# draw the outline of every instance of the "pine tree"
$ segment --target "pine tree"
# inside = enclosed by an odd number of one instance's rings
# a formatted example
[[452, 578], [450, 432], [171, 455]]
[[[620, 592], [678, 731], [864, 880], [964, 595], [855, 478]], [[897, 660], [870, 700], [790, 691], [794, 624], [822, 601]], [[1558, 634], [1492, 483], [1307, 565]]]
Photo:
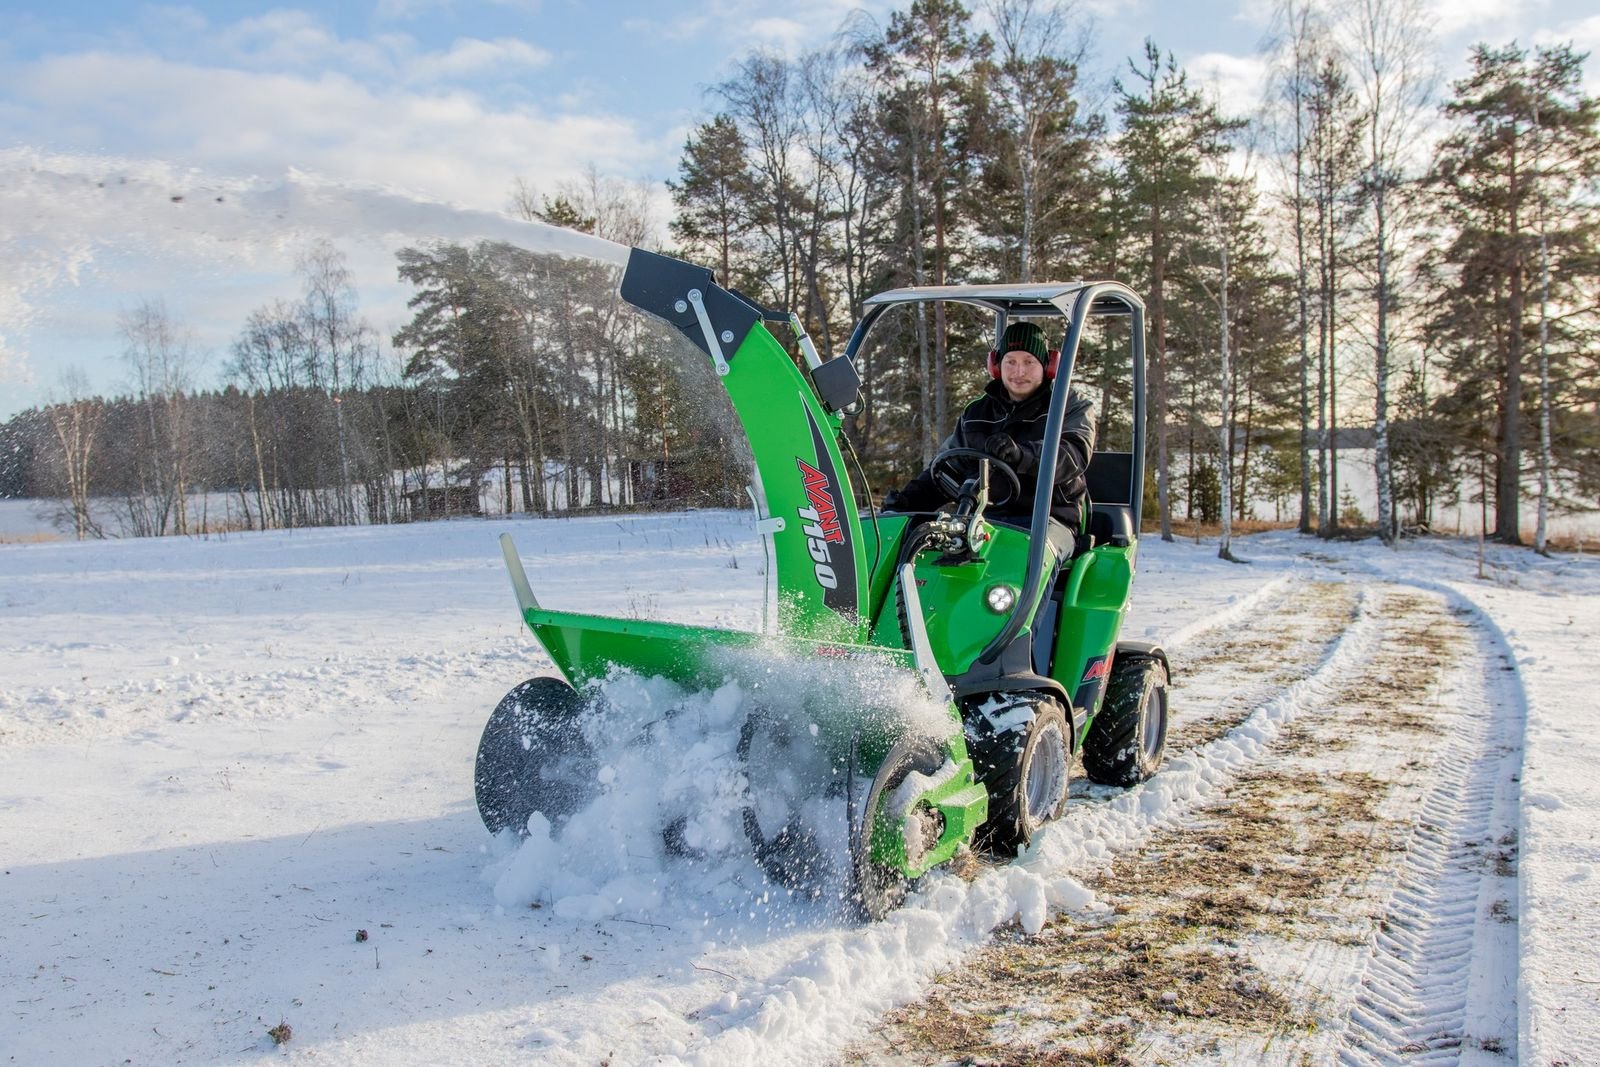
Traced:
[[1390, 456], [1388, 406], [1401, 278], [1406, 270], [1408, 225], [1407, 210], [1412, 204], [1414, 183], [1409, 164], [1416, 138], [1423, 132], [1424, 110], [1431, 96], [1435, 77], [1430, 51], [1430, 25], [1419, 0], [1359, 0], [1353, 22], [1353, 62], [1363, 113], [1362, 199], [1372, 252], [1369, 275], [1372, 298], [1372, 343], [1374, 363], [1374, 458], [1378, 500], [1376, 520], [1380, 538], [1392, 547], [1397, 537]]
[[[885, 133], [893, 138], [895, 151], [889, 158], [900, 180], [902, 269], [909, 267], [912, 284], [942, 285], [958, 274], [955, 208], [971, 167], [971, 117], [975, 102], [971, 72], [991, 51], [988, 37], [972, 33], [970, 12], [957, 0], [914, 0], [907, 11], [894, 13], [883, 35], [864, 49], [867, 66], [879, 78]], [[922, 315], [917, 318], [921, 415], [918, 430], [924, 462], [950, 423], [948, 367], [949, 330], [944, 303], [933, 306], [931, 328]]]
[[720, 113], [711, 121], [697, 128], [685, 144], [677, 182], [667, 182], [677, 212], [670, 225], [672, 234], [681, 242], [688, 257], [710, 264], [724, 283], [738, 285], [748, 271], [744, 213], [751, 194], [745, 142], [732, 118]]
[[[1494, 454], [1494, 537], [1506, 543], [1521, 543], [1520, 506], [1530, 405], [1542, 416], [1543, 397], [1531, 396], [1526, 381], [1530, 340], [1546, 357], [1552, 408], [1573, 410], [1576, 423], [1593, 419], [1592, 396], [1584, 398], [1584, 371], [1594, 373], [1594, 357], [1582, 334], [1593, 327], [1592, 291], [1600, 272], [1595, 249], [1600, 226], [1594, 199], [1600, 175], [1600, 103], [1581, 92], [1582, 58], [1565, 45], [1529, 53], [1515, 44], [1499, 49], [1475, 48], [1471, 75], [1457, 82], [1445, 110], [1454, 127], [1440, 147], [1433, 175], [1438, 220], [1454, 235], [1435, 265], [1443, 284], [1433, 303], [1432, 334], [1446, 351], [1453, 393], [1443, 410], [1471, 418]], [[1575, 424], [1569, 449], [1558, 432], [1551, 436], [1551, 461], [1579, 475], [1587, 463], [1584, 428]], [[1546, 344], [1537, 344], [1542, 322]]]
[[1162, 540], [1172, 541], [1168, 427], [1170, 406], [1168, 332], [1168, 277], [1181, 246], [1198, 234], [1200, 213], [1209, 191], [1208, 162], [1226, 152], [1225, 135], [1239, 124], [1226, 120], [1192, 87], [1169, 53], [1165, 60], [1154, 42], [1147, 39], [1143, 67], [1129, 60], [1135, 88], [1117, 80], [1117, 110], [1124, 122], [1117, 144], [1134, 233], [1145, 251], [1146, 299], [1149, 310], [1150, 386], [1153, 402], [1148, 406], [1156, 452], [1154, 464]]

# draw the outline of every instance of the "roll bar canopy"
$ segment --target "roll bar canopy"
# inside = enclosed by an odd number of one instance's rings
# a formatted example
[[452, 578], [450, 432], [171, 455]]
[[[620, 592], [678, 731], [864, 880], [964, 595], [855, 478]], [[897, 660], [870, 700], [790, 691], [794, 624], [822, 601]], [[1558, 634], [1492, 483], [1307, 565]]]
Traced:
[[1030, 551], [1024, 586], [1004, 627], [979, 655], [978, 663], [993, 663], [1022, 630], [1045, 579], [1044, 556], [1060, 439], [1074, 367], [1084, 328], [1090, 317], [1131, 316], [1133, 389], [1132, 504], [1134, 531], [1140, 529], [1144, 464], [1145, 370], [1144, 304], [1135, 292], [1122, 283], [1111, 281], [908, 287], [877, 294], [864, 301], [865, 313], [855, 329], [843, 355], [853, 361], [874, 324], [891, 306], [946, 301], [974, 305], [994, 313], [997, 344], [1008, 318], [1050, 316], [1064, 316], [1068, 321], [1044, 433], [1030, 529]]

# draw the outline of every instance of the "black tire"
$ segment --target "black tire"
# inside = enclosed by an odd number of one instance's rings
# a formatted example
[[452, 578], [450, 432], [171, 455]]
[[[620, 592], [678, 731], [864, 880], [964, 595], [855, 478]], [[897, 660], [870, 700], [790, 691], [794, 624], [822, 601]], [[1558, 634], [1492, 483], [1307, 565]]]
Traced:
[[881, 920], [904, 901], [911, 884], [901, 871], [883, 866], [872, 859], [870, 844], [875, 817], [878, 811], [911, 772], [933, 775], [943, 766], [949, 755], [940, 744], [926, 737], [906, 736], [893, 746], [876, 773], [851, 844], [854, 887], [852, 898], [861, 917], [873, 921]]
[[1169, 711], [1167, 670], [1160, 660], [1141, 656], [1116, 658], [1102, 707], [1089, 726], [1083, 749], [1083, 763], [1090, 779], [1099, 784], [1129, 787], [1149, 779], [1161, 765], [1166, 741]]
[[1018, 694], [1014, 700], [987, 715], [975, 709], [966, 715], [967, 741], [977, 777], [985, 786], [989, 796], [989, 815], [978, 835], [979, 846], [996, 855], [1015, 857], [1041, 827], [1062, 815], [1070, 790], [1072, 740], [1065, 716], [1057, 702], [1041, 694]]
[[475, 794], [481, 818], [491, 834], [509, 828], [525, 835], [530, 814], [541, 812], [557, 828], [591, 798], [598, 767], [596, 757], [581, 729], [581, 715], [587, 705], [577, 692], [560, 679], [541, 677], [523, 682], [508, 693], [495, 708], [480, 739], [475, 768]]

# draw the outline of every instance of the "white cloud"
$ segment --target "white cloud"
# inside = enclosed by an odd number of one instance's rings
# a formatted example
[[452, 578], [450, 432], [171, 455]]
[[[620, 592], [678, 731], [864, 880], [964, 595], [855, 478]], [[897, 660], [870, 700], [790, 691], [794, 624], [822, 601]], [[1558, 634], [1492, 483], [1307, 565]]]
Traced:
[[1111, 20], [1143, 19], [1150, 10], [1149, 0], [1080, 0], [1077, 7], [1083, 14], [1098, 20]]
[[211, 43], [217, 52], [258, 67], [301, 69], [336, 59], [348, 59], [348, 50], [338, 38], [310, 13], [292, 9], [276, 9], [262, 16], [246, 19], [221, 29], [212, 36]]
[[794, 54], [802, 51], [815, 36], [814, 30], [806, 25], [789, 18], [777, 17], [756, 18], [748, 24], [745, 36], [753, 42], [784, 54]]
[[409, 63], [406, 73], [410, 81], [427, 82], [469, 79], [505, 70], [542, 67], [550, 61], [550, 53], [527, 42], [511, 38], [501, 38], [491, 41], [469, 38], [455, 41], [448, 52], [419, 55]]
[[634, 18], [623, 20], [622, 27], [629, 32], [675, 42], [714, 39], [718, 49], [738, 51], [760, 46], [791, 56], [826, 44], [850, 16], [861, 13], [880, 17], [898, 5], [882, 0], [797, 0], [781, 5], [782, 15], [773, 15], [770, 0], [713, 0], [689, 13], [672, 19]]
[[1538, 12], [1548, 8], [1547, 0], [1424, 0], [1423, 6], [1436, 31], [1442, 35], [1470, 34], [1476, 36], [1514, 35], [1516, 26], [1524, 25]]
[[452, 0], [379, 0], [374, 9], [374, 18], [383, 21], [407, 21], [415, 19], [435, 10], [447, 10], [453, 6]]
[[140, 9], [140, 20], [143, 25], [158, 32], [196, 36], [205, 32], [209, 24], [204, 14], [190, 7], [174, 5], [152, 5]]
[[1272, 23], [1280, 5], [1278, 0], [1239, 0], [1239, 6], [1233, 18], [1236, 22], [1264, 29]]
[[1210, 52], [1190, 58], [1183, 63], [1193, 84], [1204, 92], [1214, 95], [1224, 114], [1234, 117], [1244, 117], [1255, 113], [1260, 107], [1269, 73], [1267, 58], [1257, 55], [1239, 56], [1218, 52]]
[[1562, 44], [1571, 43], [1576, 52], [1589, 54], [1589, 59], [1585, 65], [1583, 83], [1584, 92], [1591, 95], [1600, 94], [1600, 14], [1562, 25], [1559, 29], [1537, 31], [1532, 38], [1534, 44], [1547, 47]]
[[657, 152], [629, 120], [607, 115], [546, 114], [530, 107], [496, 108], [469, 91], [368, 87], [340, 72], [309, 75], [217, 69], [142, 57], [82, 54], [48, 59], [25, 70], [10, 125], [26, 143], [48, 144], [57, 139], [63, 123], [71, 123], [74, 142], [159, 158], [173, 158], [224, 172], [278, 174], [294, 166], [335, 180], [406, 185], [431, 196], [489, 207], [501, 205], [514, 175], [533, 173], [558, 179], [573, 176], [590, 161], [606, 172], [631, 172]]
[[[415, 38], [403, 32], [385, 32], [362, 38], [341, 38], [316, 15], [303, 10], [282, 8], [215, 28], [188, 9], [164, 9], [144, 21], [151, 38], [163, 42], [161, 56], [172, 63], [186, 60], [199, 66], [283, 73], [336, 71], [370, 84], [428, 84], [505, 77], [548, 64], [551, 52], [530, 41], [506, 35], [489, 40], [461, 36], [445, 50], [431, 51], [421, 48]], [[105, 49], [119, 55], [148, 56], [154, 54], [146, 43], [114, 37], [118, 47]]]

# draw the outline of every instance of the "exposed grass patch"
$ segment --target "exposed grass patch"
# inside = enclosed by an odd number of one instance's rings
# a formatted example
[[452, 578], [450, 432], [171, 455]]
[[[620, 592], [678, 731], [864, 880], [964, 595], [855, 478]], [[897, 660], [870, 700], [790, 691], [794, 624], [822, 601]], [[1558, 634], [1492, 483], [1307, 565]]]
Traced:
[[[1437, 693], [1442, 670], [1459, 655], [1466, 631], [1435, 599], [1390, 593], [1375, 607], [1390, 622], [1385, 643], [1328, 703], [1337, 714], [1301, 716], [1285, 728], [1276, 747], [1287, 757], [1240, 774], [1224, 799], [1202, 811], [1187, 825], [1157, 834], [1139, 854], [1120, 857], [1090, 883], [1112, 914], [1101, 923], [1073, 926], [1061, 921], [1030, 937], [1012, 927], [938, 983], [928, 998], [886, 1016], [874, 1041], [849, 1051], [846, 1062], [1120, 1065], [1228, 1055], [1253, 1046], [1283, 1056], [1326, 1021], [1253, 963], [1248, 948], [1263, 938], [1358, 948], [1369, 939], [1373, 916], [1352, 904], [1352, 892], [1402, 853], [1410, 826], [1381, 814], [1392, 785], [1366, 769], [1320, 770], [1312, 756], [1379, 737], [1391, 747], [1405, 736], [1439, 734]], [[1349, 590], [1332, 585], [1314, 594], [1333, 635], [1349, 603]], [[1228, 643], [1241, 661], [1264, 647], [1248, 634]], [[1515, 864], [1515, 841], [1505, 841], [1485, 857], [1491, 863]], [[1285, 664], [1283, 672], [1305, 671], [1304, 664]], [[1390, 768], [1407, 769], [1390, 755]], [[1410, 765], [1426, 773], [1421, 757]]]
[[[1315, 583], [1299, 590], [1279, 609], [1242, 625], [1224, 641], [1193, 656], [1180, 654], [1174, 657], [1174, 702], [1181, 702], [1184, 680], [1220, 665], [1236, 665], [1248, 658], [1251, 662], [1248, 686], [1218, 702], [1218, 711], [1202, 718], [1175, 723], [1168, 746], [1197, 747], [1217, 739], [1240, 722], [1255, 707], [1261, 692], [1290, 685], [1310, 674], [1321, 655], [1289, 654], [1309, 642], [1325, 646], [1336, 640], [1352, 610], [1355, 598], [1351, 587], [1337, 583]], [[1281, 625], [1284, 619], [1295, 619], [1294, 625]]]
[[[1255, 1037], [1265, 1045], [1279, 1035], [1313, 1031], [1318, 1020], [1295, 1006], [1251, 960], [1242, 943], [1250, 935], [1299, 936], [1308, 912], [1372, 869], [1377, 856], [1397, 846], [1374, 811], [1384, 791], [1365, 773], [1298, 776], [1268, 769], [1242, 777], [1225, 806], [1205, 813], [1195, 824], [1161, 834], [1138, 855], [1119, 858], [1093, 885], [1114, 913], [1103, 925], [1052, 925], [1033, 938], [1010, 928], [959, 971], [941, 978], [934, 996], [886, 1016], [881, 1033], [886, 1048], [913, 1061], [1012, 1064], [1133, 1064], [1147, 1061], [1138, 1049], [1151, 1031], [1182, 1032], [1184, 1047], [1196, 1054], [1242, 1037]], [[851, 1061], [864, 1062], [865, 1052], [857, 1049]], [[1354, 933], [1336, 928], [1342, 940]]]

